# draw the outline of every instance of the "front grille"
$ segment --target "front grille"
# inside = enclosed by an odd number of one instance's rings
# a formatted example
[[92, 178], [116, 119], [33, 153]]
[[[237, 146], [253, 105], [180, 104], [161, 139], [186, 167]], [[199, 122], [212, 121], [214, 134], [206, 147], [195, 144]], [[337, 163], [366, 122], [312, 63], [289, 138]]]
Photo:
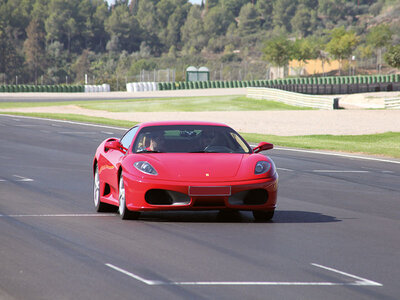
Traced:
[[193, 207], [202, 207], [206, 208], [211, 207], [225, 207], [225, 203], [223, 198], [211, 198], [207, 197], [205, 198], [195, 198], [194, 200]]
[[229, 204], [234, 205], [262, 205], [267, 203], [268, 199], [268, 193], [266, 190], [262, 189], [254, 189], [252, 190], [244, 191], [234, 194], [230, 197], [229, 198]]
[[190, 202], [190, 198], [188, 195], [181, 193], [178, 192], [159, 189], [153, 189], [148, 191], [147, 191], [145, 195], [145, 200], [148, 204], [155, 205], [188, 205]]

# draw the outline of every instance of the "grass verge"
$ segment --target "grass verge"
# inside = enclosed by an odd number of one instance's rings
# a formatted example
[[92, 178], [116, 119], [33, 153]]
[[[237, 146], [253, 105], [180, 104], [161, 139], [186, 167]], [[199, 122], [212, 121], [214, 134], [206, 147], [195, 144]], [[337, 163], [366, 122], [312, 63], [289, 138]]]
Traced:
[[[296, 136], [286, 136], [266, 135], [250, 133], [241, 133], [244, 138], [249, 142], [256, 143], [263, 141], [270, 142], [277, 146], [310, 149], [328, 150], [335, 151], [361, 153], [398, 158], [400, 158], [400, 132], [388, 132], [383, 134], [361, 135], [318, 135]], [[57, 114], [35, 113], [3, 113], [6, 114], [19, 115], [53, 119], [66, 120], [88, 123], [90, 123], [129, 128], [138, 123], [136, 122], [125, 121], [103, 118], [93, 117], [71, 114]]]
[[0, 114], [14, 115], [34, 117], [41, 118], [61, 120], [80, 122], [85, 123], [98, 124], [118, 127], [129, 128], [137, 124], [138, 122], [112, 119], [106, 118], [86, 116], [77, 114], [65, 114], [59, 113], [61, 114], [39, 113], [31, 113], [9, 112], [0, 112]]
[[266, 135], [247, 133], [242, 134], [247, 141], [253, 142], [266, 141], [274, 144], [278, 146], [297, 148], [327, 150], [344, 152], [361, 153], [391, 157], [400, 158], [400, 132], [386, 132], [388, 133], [363, 135], [318, 135], [296, 136], [284, 136]]
[[8, 102], [0, 103], [0, 109], [21, 108], [28, 107], [76, 105], [80, 107], [95, 110], [101, 110], [111, 112], [164, 112], [181, 111], [186, 112], [209, 111], [248, 111], [271, 110], [309, 110], [312, 108], [307, 108], [288, 105], [283, 103], [272, 101], [252, 99], [244, 96], [204, 96], [200, 97], [163, 98], [156, 99], [148, 98], [126, 100], [111, 100], [89, 101], [47, 102]]

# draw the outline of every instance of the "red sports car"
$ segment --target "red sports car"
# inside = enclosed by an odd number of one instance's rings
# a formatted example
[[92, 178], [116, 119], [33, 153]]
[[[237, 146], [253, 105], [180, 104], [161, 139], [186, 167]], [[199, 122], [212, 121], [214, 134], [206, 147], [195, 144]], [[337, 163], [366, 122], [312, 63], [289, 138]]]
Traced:
[[176, 122], [160, 122], [142, 123], [128, 130], [121, 139], [110, 138], [102, 142], [97, 149], [93, 163], [94, 185], [94, 204], [98, 212], [118, 207], [121, 219], [136, 219], [143, 211], [176, 210], [239, 210], [252, 211], [255, 220], [269, 220], [273, 217], [277, 199], [278, 177], [273, 160], [257, 152], [274, 148], [272, 144], [262, 142], [256, 147], [252, 149], [238, 133], [226, 125], [218, 123], [178, 121]]

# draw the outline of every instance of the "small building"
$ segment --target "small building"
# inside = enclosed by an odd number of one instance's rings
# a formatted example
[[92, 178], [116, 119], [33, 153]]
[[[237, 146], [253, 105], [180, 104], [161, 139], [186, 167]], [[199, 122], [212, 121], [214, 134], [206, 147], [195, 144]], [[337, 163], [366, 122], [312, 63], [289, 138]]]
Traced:
[[206, 67], [200, 67], [198, 70], [197, 68], [193, 66], [189, 66], [186, 70], [186, 80], [187, 82], [192, 81], [209, 81], [210, 79], [210, 72], [208, 68]]

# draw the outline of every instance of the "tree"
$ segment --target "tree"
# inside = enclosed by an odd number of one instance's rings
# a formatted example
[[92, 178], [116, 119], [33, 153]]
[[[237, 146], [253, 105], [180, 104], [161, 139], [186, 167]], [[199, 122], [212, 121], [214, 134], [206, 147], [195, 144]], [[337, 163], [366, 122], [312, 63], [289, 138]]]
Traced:
[[206, 33], [209, 37], [215, 37], [224, 35], [231, 22], [234, 20], [233, 15], [228, 11], [222, 7], [216, 7], [211, 8], [204, 18], [204, 29]]
[[139, 50], [139, 48], [141, 41], [141, 32], [139, 24], [137, 20], [129, 11], [127, 6], [123, 5], [117, 5], [113, 10], [110, 16], [106, 21], [105, 26], [106, 32], [115, 40], [116, 36], [118, 43], [118, 50], [125, 50], [131, 52]]
[[342, 60], [345, 58], [349, 58], [359, 41], [359, 39], [353, 31], [345, 31], [344, 27], [334, 28], [331, 32], [331, 39], [327, 45], [326, 44], [326, 49], [334, 58], [339, 60], [339, 76], [341, 72]]
[[78, 81], [83, 82], [84, 82], [85, 74], [88, 74], [90, 71], [91, 64], [89, 56], [91, 54], [89, 50], [85, 49], [75, 62], [71, 67], [72, 71], [75, 73], [75, 77]]
[[15, 78], [16, 75], [19, 75], [22, 70], [23, 62], [23, 58], [20, 54], [12, 38], [11, 28], [9, 26], [5, 26], [1, 19], [0, 22], [0, 74], [4, 74], [3, 76], [10, 78]]
[[238, 19], [239, 20], [238, 29], [240, 35], [245, 36], [255, 33], [259, 29], [260, 23], [259, 16], [257, 11], [251, 3], [249, 3], [241, 7], [240, 13]]
[[263, 59], [269, 62], [274, 66], [283, 67], [287, 65], [292, 56], [293, 47], [293, 43], [289, 40], [282, 37], [278, 37], [273, 39], [269, 40], [265, 43], [265, 46], [262, 51], [263, 53]]
[[377, 67], [380, 71], [380, 67], [382, 63], [382, 49], [390, 44], [392, 37], [392, 32], [389, 27], [389, 26], [385, 24], [382, 24], [371, 28], [366, 37], [367, 44], [372, 46], [376, 50], [377, 60]]
[[238, 16], [242, 8], [247, 4], [249, 4], [249, 0], [220, 0], [220, 5], [226, 9], [228, 11], [234, 16]]
[[297, 5], [297, 1], [289, 0], [276, 0], [273, 4], [273, 23], [275, 27], [279, 27], [284, 28], [287, 32], [291, 32], [292, 30], [291, 24], [290, 21], [294, 16], [296, 11]]
[[158, 36], [159, 30], [157, 16], [157, 12], [155, 4], [151, 1], [139, 1], [138, 7], [138, 11], [136, 17], [139, 23], [140, 27], [142, 31], [142, 38], [151, 48], [153, 53], [160, 54], [160, 50], [161, 46], [160, 40]]
[[400, 69], [400, 45], [395, 45], [397, 46], [391, 46], [387, 52], [385, 53], [384, 58], [387, 64], [395, 68]]
[[32, 19], [29, 25], [26, 30], [27, 38], [24, 43], [25, 59], [28, 65], [29, 70], [34, 73], [34, 82], [37, 84], [38, 75], [43, 73], [43, 71], [46, 65], [45, 44], [45, 38], [44, 25], [37, 19]]
[[258, 0], [256, 3], [255, 7], [258, 12], [260, 16], [261, 22], [261, 26], [266, 29], [270, 29], [272, 26], [272, 18], [273, 6], [272, 1], [268, 0]]
[[166, 39], [164, 43], [168, 49], [172, 46], [176, 46], [180, 45], [181, 41], [181, 30], [180, 30], [184, 24], [188, 13], [189, 7], [190, 6], [186, 5], [182, 7], [177, 7], [173, 13], [169, 18], [168, 20], [168, 24], [166, 28]]
[[189, 49], [192, 47], [198, 52], [202, 50], [207, 44], [207, 38], [204, 31], [203, 21], [201, 17], [201, 10], [199, 6], [193, 5], [190, 9], [184, 24], [181, 28], [181, 39], [184, 45], [184, 48]]
[[102, 0], [82, 0], [79, 5], [78, 23], [81, 30], [80, 39], [81, 37], [81, 48], [93, 50], [99, 52], [104, 52], [109, 36], [105, 30], [105, 23], [110, 14], [109, 9], [108, 11], [107, 3]]
[[315, 13], [304, 5], [302, 3], [298, 8], [294, 16], [290, 22], [294, 32], [298, 33], [300, 37], [305, 37], [311, 34], [315, 26], [316, 21], [316, 17]]

